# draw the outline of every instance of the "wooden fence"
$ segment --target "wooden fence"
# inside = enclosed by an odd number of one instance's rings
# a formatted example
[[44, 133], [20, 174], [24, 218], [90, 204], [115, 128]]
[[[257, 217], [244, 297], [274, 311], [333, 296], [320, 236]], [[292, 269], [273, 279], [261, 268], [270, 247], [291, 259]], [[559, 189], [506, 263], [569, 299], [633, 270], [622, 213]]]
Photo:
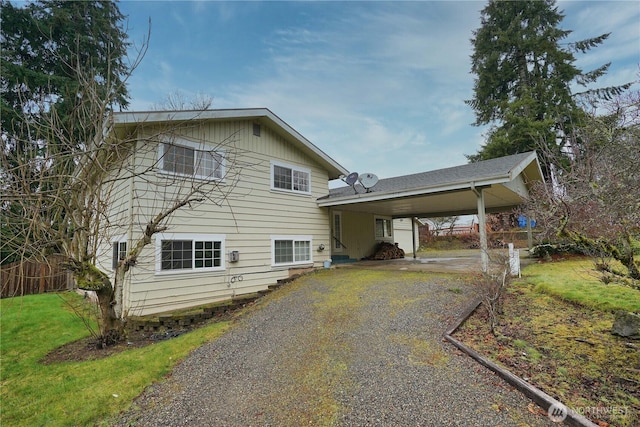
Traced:
[[[469, 225], [452, 226], [445, 227], [439, 230], [435, 230], [438, 236], [466, 235], [479, 233], [479, 224], [474, 223]], [[486, 229], [490, 232], [489, 228]]]
[[0, 266], [1, 298], [34, 294], [72, 289], [73, 287], [73, 281], [68, 271], [61, 266], [61, 259], [57, 257], [51, 257], [47, 263], [39, 263], [27, 261]]

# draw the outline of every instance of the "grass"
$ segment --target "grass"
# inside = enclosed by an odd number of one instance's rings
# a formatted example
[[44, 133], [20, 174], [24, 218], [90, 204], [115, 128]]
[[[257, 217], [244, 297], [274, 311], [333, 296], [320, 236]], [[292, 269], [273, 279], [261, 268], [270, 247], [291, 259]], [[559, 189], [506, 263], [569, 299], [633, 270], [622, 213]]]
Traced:
[[[523, 278], [513, 283], [506, 295], [503, 315], [496, 329], [496, 337], [490, 333], [483, 310], [479, 310], [467, 320], [459, 331], [459, 336], [464, 342], [565, 404], [571, 408], [587, 410], [602, 409], [591, 419], [604, 425], [631, 427], [636, 425], [640, 419], [640, 354], [637, 343], [629, 345], [629, 340], [610, 334], [615, 310], [640, 311], [640, 291], [616, 285], [600, 283], [592, 261], [585, 259], [571, 259], [563, 261], [529, 265], [523, 271]], [[610, 414], [604, 413], [611, 408], [615, 410]]]
[[622, 310], [632, 312], [640, 312], [640, 292], [631, 288], [611, 283], [606, 285], [600, 281], [598, 273], [594, 269], [593, 260], [585, 258], [580, 258], [556, 262], [532, 264], [523, 270], [523, 280], [534, 285], [534, 290], [555, 296], [560, 299], [594, 309], [605, 311], [613, 311]]
[[[133, 399], [141, 393], [145, 387], [163, 378], [182, 359], [198, 346], [219, 336], [227, 329], [228, 323], [213, 324], [196, 330], [176, 338], [140, 348], [128, 350], [101, 360], [44, 365], [39, 362], [48, 352], [66, 343], [86, 337], [90, 334], [61, 297], [55, 294], [43, 294], [0, 300], [0, 352], [2, 359], [0, 370], [1, 383], [0, 398], [2, 405], [1, 422], [3, 426], [26, 426], [43, 425], [54, 426], [99, 425], [130, 406]], [[81, 298], [73, 293], [64, 298]]]
[[[533, 264], [523, 270], [523, 279], [512, 287], [498, 338], [483, 333], [482, 319], [473, 316], [464, 327], [473, 332], [464, 337], [475, 340], [472, 345], [561, 400], [574, 406], [591, 407], [603, 406], [640, 408], [639, 392], [640, 376], [640, 353], [636, 348], [625, 347], [625, 340], [609, 334], [614, 310], [640, 311], [640, 291], [600, 283], [589, 260], [578, 259], [555, 263]], [[213, 324], [173, 339], [141, 348], [131, 349], [101, 360], [45, 365], [39, 362], [50, 351], [64, 344], [88, 336], [87, 330], [59, 295], [46, 294], [0, 300], [0, 398], [2, 409], [0, 423], [4, 426], [65, 425], [104, 425], [121, 411], [126, 410], [145, 387], [163, 378], [190, 352], [205, 342], [217, 339], [228, 327], [228, 323]], [[347, 353], [335, 332], [358, 324], [351, 308], [362, 303], [360, 296], [384, 291], [368, 286], [386, 272], [357, 270], [345, 273], [351, 286], [331, 286], [318, 295], [317, 315], [335, 327], [310, 332], [319, 346], [304, 354], [305, 362], [300, 371], [292, 372], [292, 377], [308, 387], [308, 413], [298, 414], [302, 419], [318, 423], [336, 422], [338, 407], [331, 385], [344, 378]], [[408, 347], [410, 361], [416, 365], [429, 364], [437, 366], [446, 362], [446, 355], [435, 352], [432, 345], [409, 336], [389, 337]], [[290, 285], [291, 292], [316, 276], [309, 275]], [[403, 274], [404, 280], [420, 280], [421, 271]], [[457, 293], [462, 289], [450, 283], [443, 285], [443, 291]], [[410, 304], [409, 300], [390, 301], [392, 311], [395, 305]], [[286, 398], [279, 392], [279, 404], [286, 410]], [[80, 296], [69, 294], [69, 298], [80, 300]], [[614, 425], [629, 425], [622, 420]], [[317, 272], [318, 278], [329, 272]]]

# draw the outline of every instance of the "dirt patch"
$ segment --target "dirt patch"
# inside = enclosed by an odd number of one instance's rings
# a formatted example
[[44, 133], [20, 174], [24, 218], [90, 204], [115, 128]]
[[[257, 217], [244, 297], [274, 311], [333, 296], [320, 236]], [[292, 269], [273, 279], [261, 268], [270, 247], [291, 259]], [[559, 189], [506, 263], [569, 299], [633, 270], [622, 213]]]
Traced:
[[637, 426], [640, 419], [640, 342], [632, 342], [609, 334], [614, 314], [589, 309], [560, 301], [547, 295], [534, 292], [531, 286], [517, 284], [506, 294], [505, 311], [496, 330], [496, 336], [490, 333], [486, 313], [481, 306], [455, 334], [458, 339], [548, 394], [602, 426]]
[[67, 362], [78, 362], [102, 359], [126, 350], [133, 348], [140, 348], [156, 342], [148, 338], [140, 337], [133, 338], [101, 349], [96, 345], [96, 339], [92, 337], [89, 337], [68, 343], [53, 350], [46, 355], [40, 362], [43, 364], [51, 364]]
[[[128, 331], [127, 338], [113, 345], [108, 346], [104, 348], [98, 348], [95, 337], [88, 337], [78, 340], [70, 342], [54, 349], [41, 359], [39, 363], [46, 364], [50, 364], [68, 362], [78, 362], [103, 359], [127, 350], [135, 348], [141, 348], [162, 341], [174, 338], [199, 328], [218, 322], [232, 320], [241, 314], [243, 307], [219, 315], [206, 321], [194, 324], [178, 329], [169, 330], [160, 332], [136, 331]], [[245, 307], [253, 305], [252, 302]]]

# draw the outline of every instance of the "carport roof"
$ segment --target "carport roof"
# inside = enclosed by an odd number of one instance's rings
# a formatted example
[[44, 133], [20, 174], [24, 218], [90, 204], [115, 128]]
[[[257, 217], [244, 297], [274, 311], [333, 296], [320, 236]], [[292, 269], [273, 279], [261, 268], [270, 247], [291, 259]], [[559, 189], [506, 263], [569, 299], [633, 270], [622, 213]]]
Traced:
[[477, 214], [477, 190], [483, 189], [486, 212], [506, 211], [517, 207], [528, 194], [533, 183], [544, 181], [536, 152], [528, 152], [504, 157], [437, 170], [379, 180], [375, 186], [367, 190], [358, 183], [354, 187], [349, 186], [331, 189], [329, 194], [317, 200], [319, 207], [328, 207], [348, 211], [365, 212], [394, 217], [429, 217], [470, 214]]

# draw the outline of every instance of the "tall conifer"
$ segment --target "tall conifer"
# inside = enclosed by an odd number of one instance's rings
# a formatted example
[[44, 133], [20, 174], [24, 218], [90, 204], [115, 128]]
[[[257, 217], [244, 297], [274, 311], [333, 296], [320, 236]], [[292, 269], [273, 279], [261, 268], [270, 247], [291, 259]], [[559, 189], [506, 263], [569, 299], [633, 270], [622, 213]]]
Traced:
[[490, 0], [481, 13], [481, 26], [473, 34], [472, 40], [474, 51], [471, 57], [471, 72], [476, 75], [474, 86], [474, 97], [465, 102], [474, 109], [476, 118], [475, 125], [492, 125], [485, 144], [476, 154], [467, 156], [472, 162], [536, 149], [542, 141], [553, 152], [560, 152], [569, 141], [572, 128], [580, 125], [583, 115], [578, 97], [588, 95], [606, 98], [619, 94], [631, 85], [592, 90], [577, 94], [572, 93], [571, 86], [577, 84], [586, 87], [607, 72], [610, 62], [590, 72], [584, 72], [575, 65], [575, 52], [584, 53], [606, 41], [608, 34], [572, 43], [565, 42], [571, 31], [560, 28], [564, 16], [552, 0], [518, 1]]

